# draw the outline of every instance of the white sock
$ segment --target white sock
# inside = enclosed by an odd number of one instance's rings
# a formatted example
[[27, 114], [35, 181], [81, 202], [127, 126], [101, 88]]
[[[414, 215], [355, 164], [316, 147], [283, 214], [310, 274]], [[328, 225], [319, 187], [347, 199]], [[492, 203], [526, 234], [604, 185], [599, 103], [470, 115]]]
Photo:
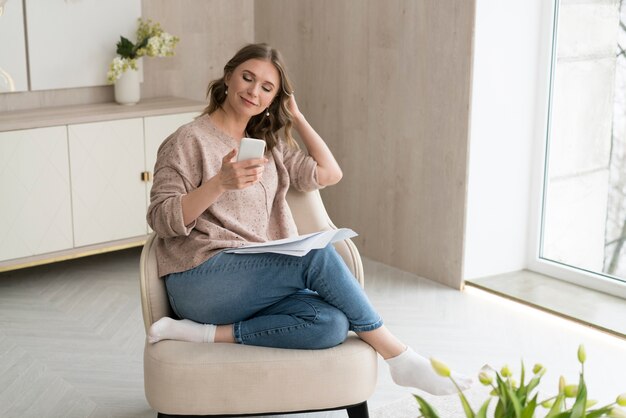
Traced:
[[217, 326], [209, 324], [201, 324], [187, 319], [177, 320], [168, 317], [164, 317], [153, 323], [148, 332], [148, 341], [152, 344], [162, 340], [168, 339], [192, 342], [206, 342], [204, 343], [214, 342], [215, 333]]
[[[434, 395], [448, 395], [457, 392], [457, 389], [449, 378], [440, 376], [434, 371], [429, 360], [416, 353], [409, 346], [406, 351], [395, 357], [386, 360], [390, 368], [391, 375], [394, 382], [401, 386], [411, 387], [419, 389]], [[454, 373], [450, 373], [458, 385], [462, 390], [468, 389], [472, 383], [471, 378]]]

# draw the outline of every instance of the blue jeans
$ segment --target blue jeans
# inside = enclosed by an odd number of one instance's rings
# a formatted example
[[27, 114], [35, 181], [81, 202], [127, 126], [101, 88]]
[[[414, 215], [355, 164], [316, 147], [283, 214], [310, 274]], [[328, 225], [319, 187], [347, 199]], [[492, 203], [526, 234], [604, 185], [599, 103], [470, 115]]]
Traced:
[[223, 324], [232, 324], [235, 341], [242, 344], [282, 348], [318, 349], [336, 346], [345, 340], [348, 330], [358, 331], [370, 331], [382, 326], [382, 320], [372, 306], [363, 290], [334, 248], [330, 245], [324, 249], [312, 251], [303, 258], [270, 253], [258, 254], [237, 254], [219, 253], [199, 266], [187, 271], [166, 276], [165, 281], [170, 304], [177, 315], [200, 323]]

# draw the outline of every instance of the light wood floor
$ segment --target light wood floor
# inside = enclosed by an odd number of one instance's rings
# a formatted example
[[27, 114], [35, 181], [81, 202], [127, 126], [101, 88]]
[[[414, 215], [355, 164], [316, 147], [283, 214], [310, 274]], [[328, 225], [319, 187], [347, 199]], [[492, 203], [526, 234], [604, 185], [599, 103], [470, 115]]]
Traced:
[[[142, 352], [144, 337], [138, 291], [138, 248], [61, 263], [0, 274], [0, 416], [8, 418], [41, 417], [154, 417], [143, 395]], [[549, 368], [544, 380], [546, 393], [553, 393], [561, 374], [573, 383], [577, 378], [578, 370], [576, 351], [579, 343], [585, 343], [588, 354], [586, 373], [590, 397], [602, 401], [612, 401], [616, 395], [626, 391], [626, 341], [474, 289], [459, 292], [369, 260], [364, 260], [367, 292], [391, 329], [418, 352], [442, 359], [456, 371], [474, 375], [484, 363], [499, 367], [507, 363], [516, 370], [521, 358], [531, 367], [537, 361]], [[409, 390], [393, 385], [384, 362], [380, 362], [378, 387], [369, 403], [371, 411], [408, 396]], [[343, 412], [308, 415], [327, 418], [346, 416]]]

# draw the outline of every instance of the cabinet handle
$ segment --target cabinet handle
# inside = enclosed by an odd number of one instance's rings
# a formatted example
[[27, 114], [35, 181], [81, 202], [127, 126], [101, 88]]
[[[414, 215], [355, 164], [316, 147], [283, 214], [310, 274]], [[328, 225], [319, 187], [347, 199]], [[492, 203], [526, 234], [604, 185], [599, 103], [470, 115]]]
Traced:
[[145, 171], [141, 173], [141, 180], [145, 182], [151, 181], [152, 179], [152, 173], [148, 171]]

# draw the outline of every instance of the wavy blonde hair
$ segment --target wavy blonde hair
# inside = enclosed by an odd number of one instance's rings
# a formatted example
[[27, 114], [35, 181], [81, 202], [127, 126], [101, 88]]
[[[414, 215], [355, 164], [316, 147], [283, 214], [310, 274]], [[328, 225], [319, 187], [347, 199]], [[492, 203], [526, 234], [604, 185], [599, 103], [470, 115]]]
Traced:
[[288, 76], [282, 56], [277, 50], [264, 43], [249, 44], [240, 49], [227, 63], [224, 67], [224, 73], [222, 77], [211, 82], [208, 86], [206, 95], [209, 103], [201, 115], [210, 114], [222, 107], [225, 100], [227, 87], [225, 81], [239, 65], [251, 59], [261, 59], [272, 63], [278, 71], [280, 76], [280, 86], [276, 96], [268, 108], [269, 116], [267, 116], [265, 111], [258, 115], [253, 116], [248, 123], [246, 129], [247, 135], [256, 138], [265, 139], [268, 151], [276, 146], [280, 139], [277, 133], [283, 127], [285, 140], [289, 146], [297, 147], [297, 144], [291, 134], [293, 116], [287, 108], [287, 103], [293, 90], [292, 84]]

